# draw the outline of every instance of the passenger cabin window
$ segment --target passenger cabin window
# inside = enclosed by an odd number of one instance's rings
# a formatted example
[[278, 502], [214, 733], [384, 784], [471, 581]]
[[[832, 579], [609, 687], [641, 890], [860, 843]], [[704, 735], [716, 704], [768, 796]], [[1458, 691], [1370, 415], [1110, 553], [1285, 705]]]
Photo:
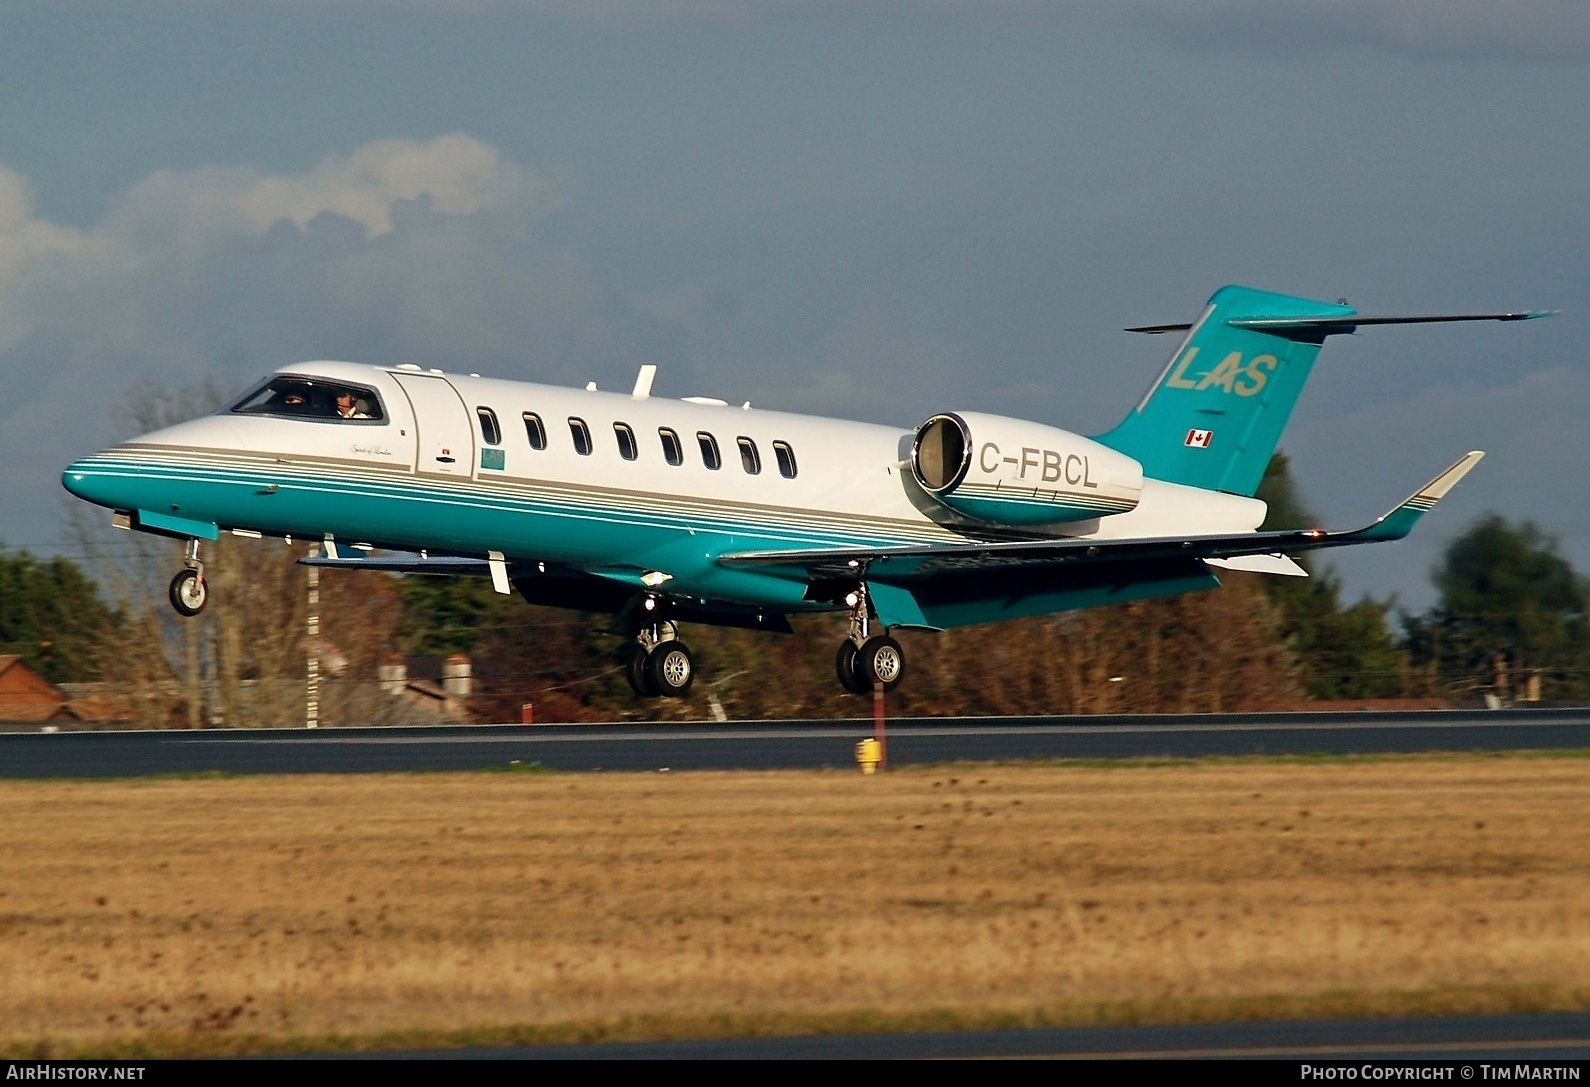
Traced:
[[638, 457], [638, 445], [634, 431], [629, 425], [621, 422], [614, 422], [614, 429], [621, 457], [626, 460], [633, 461]]
[[477, 413], [480, 423], [482, 436], [485, 442], [490, 445], [501, 445], [501, 431], [496, 414], [492, 409], [485, 407], [477, 407]]
[[335, 422], [367, 422], [382, 423], [386, 420], [379, 396], [374, 389], [312, 378], [283, 375], [271, 379], [234, 403], [229, 409], [231, 413], [299, 418]]
[[675, 466], [682, 465], [684, 458], [682, 443], [677, 432], [669, 428], [658, 428], [665, 458], [668, 464]]
[[530, 447], [535, 450], [545, 450], [547, 443], [547, 435], [542, 419], [538, 414], [531, 412], [523, 412], [522, 417]]
[[780, 473], [783, 477], [791, 479], [796, 478], [797, 470], [795, 456], [789, 443], [782, 441], [774, 441], [773, 446]]
[[759, 455], [755, 442], [750, 437], [740, 436], [737, 441], [743, 468], [747, 474], [755, 475], [760, 473], [761, 467]]
[[568, 421], [576, 452], [582, 456], [592, 454], [592, 443], [590, 431], [585, 421], [577, 417], [570, 417]]
[[718, 470], [721, 466], [721, 457], [717, 441], [713, 435], [707, 432], [698, 432], [697, 436], [698, 442], [705, 467], [711, 470]]

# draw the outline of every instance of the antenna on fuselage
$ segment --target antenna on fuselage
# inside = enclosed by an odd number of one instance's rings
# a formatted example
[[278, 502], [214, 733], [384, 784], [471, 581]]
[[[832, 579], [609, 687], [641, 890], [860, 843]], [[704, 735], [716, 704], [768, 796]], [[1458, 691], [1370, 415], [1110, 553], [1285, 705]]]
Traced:
[[636, 399], [642, 399], [649, 398], [658, 367], [653, 364], [645, 364], [640, 367], [631, 396]]

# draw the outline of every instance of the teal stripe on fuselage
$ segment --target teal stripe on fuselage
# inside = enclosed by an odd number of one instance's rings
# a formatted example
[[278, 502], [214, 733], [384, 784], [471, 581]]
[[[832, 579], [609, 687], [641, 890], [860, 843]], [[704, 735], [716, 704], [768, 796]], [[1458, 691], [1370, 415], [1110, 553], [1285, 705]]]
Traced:
[[805, 583], [766, 572], [720, 567], [716, 556], [730, 550], [896, 545], [920, 541], [882, 533], [795, 526], [770, 519], [671, 512], [613, 503], [598, 505], [544, 495], [517, 495], [467, 479], [432, 483], [405, 476], [386, 477], [307, 471], [284, 465], [232, 467], [175, 460], [139, 460], [125, 456], [85, 458], [66, 471], [72, 493], [114, 508], [152, 510], [280, 535], [314, 536], [330, 532], [343, 542], [367, 542], [379, 547], [479, 553], [499, 549], [512, 558], [565, 563], [585, 568], [661, 569], [673, 575], [671, 590], [792, 610], [817, 606], [804, 599]]
[[[761, 533], [792, 540], [823, 539], [897, 544], [965, 540], [966, 536], [930, 522], [883, 521], [821, 510], [765, 506], [676, 495], [586, 487], [513, 477], [485, 477], [478, 481], [466, 477], [425, 479], [408, 473], [353, 471], [334, 466], [291, 466], [278, 461], [218, 463], [214, 458], [174, 456], [143, 458], [116, 451], [97, 455], [68, 468], [66, 486], [75, 493], [103, 505], [125, 507], [119, 495], [90, 494], [71, 478], [91, 465], [100, 476], [117, 475], [115, 465], [127, 465], [120, 474], [129, 479], [159, 475], [174, 482], [236, 482], [243, 478], [258, 486], [284, 482], [338, 496], [372, 483], [378, 486], [371, 494], [382, 497], [396, 492], [419, 502], [465, 498], [476, 502], [509, 503], [505, 508], [520, 510], [525, 502], [580, 512], [620, 509], [630, 517], [661, 517], [666, 527], [707, 528], [730, 533]], [[789, 534], [791, 528], [806, 529], [805, 533]]]
[[[611, 500], [600, 504], [542, 493], [518, 494], [491, 487], [471, 486], [468, 479], [442, 484], [417, 483], [409, 478], [336, 477], [323, 473], [297, 475], [276, 471], [238, 472], [221, 468], [168, 464], [133, 464], [121, 460], [113, 470], [81, 462], [68, 471], [72, 474], [87, 474], [104, 480], [120, 480], [114, 495], [94, 495], [87, 483], [72, 484], [73, 491], [106, 505], [132, 506], [125, 489], [148, 491], [146, 484], [217, 485], [259, 492], [272, 485], [339, 498], [355, 495], [425, 504], [460, 504], [509, 512], [557, 512], [568, 516], [674, 529], [696, 529], [804, 544], [813, 540], [845, 545], [893, 545], [923, 541], [922, 533], [836, 532], [844, 518], [824, 518], [803, 532], [790, 529], [800, 521], [796, 510], [754, 516], [742, 510], [738, 516], [724, 514], [724, 507], [693, 504], [661, 501], [652, 506]], [[270, 502], [251, 504], [247, 515], [255, 519], [277, 505], [275, 494], [262, 496]], [[157, 508], [167, 500], [168, 493], [138, 494], [138, 502]], [[317, 526], [328, 519], [324, 509], [315, 510], [311, 519]], [[217, 519], [229, 525], [237, 507], [228, 506], [229, 513]], [[234, 523], [259, 528], [251, 519]], [[544, 554], [544, 540], [536, 553]], [[477, 542], [477, 548], [493, 546]]]

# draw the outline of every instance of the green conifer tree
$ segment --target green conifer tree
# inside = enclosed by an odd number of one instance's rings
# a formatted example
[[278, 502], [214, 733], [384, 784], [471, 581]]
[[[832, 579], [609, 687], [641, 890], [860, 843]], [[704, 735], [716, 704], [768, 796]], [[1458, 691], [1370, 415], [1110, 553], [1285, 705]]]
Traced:
[[21, 655], [52, 683], [92, 680], [100, 676], [103, 649], [117, 631], [121, 617], [103, 602], [96, 586], [74, 562], [58, 556], [44, 561], [23, 550], [7, 554], [0, 550], [0, 653]]

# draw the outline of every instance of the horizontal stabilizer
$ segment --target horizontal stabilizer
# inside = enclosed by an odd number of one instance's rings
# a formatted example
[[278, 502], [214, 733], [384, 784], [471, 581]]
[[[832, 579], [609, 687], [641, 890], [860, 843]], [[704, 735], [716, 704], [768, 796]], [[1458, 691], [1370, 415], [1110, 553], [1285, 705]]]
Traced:
[[[1260, 317], [1232, 318], [1224, 322], [1230, 327], [1283, 334], [1287, 331], [1298, 331], [1323, 336], [1353, 333], [1359, 326], [1471, 322], [1486, 321], [1512, 322], [1536, 319], [1554, 315], [1557, 311], [1524, 311], [1507, 313], [1376, 316]], [[1164, 334], [1188, 331], [1194, 326], [1190, 323], [1129, 327], [1124, 331], [1147, 334]]]
[[[815, 579], [871, 578], [903, 582], [982, 570], [1071, 566], [1126, 562], [1143, 563], [1192, 558], [1207, 560], [1278, 556], [1305, 551], [1403, 539], [1422, 516], [1478, 463], [1484, 452], [1470, 452], [1392, 510], [1368, 526], [1351, 531], [1329, 532], [1318, 529], [1238, 533], [1184, 538], [1092, 539], [1084, 537], [939, 545], [748, 552], [721, 556], [719, 562], [730, 567], [781, 568]], [[1278, 567], [1265, 572], [1286, 573]]]

